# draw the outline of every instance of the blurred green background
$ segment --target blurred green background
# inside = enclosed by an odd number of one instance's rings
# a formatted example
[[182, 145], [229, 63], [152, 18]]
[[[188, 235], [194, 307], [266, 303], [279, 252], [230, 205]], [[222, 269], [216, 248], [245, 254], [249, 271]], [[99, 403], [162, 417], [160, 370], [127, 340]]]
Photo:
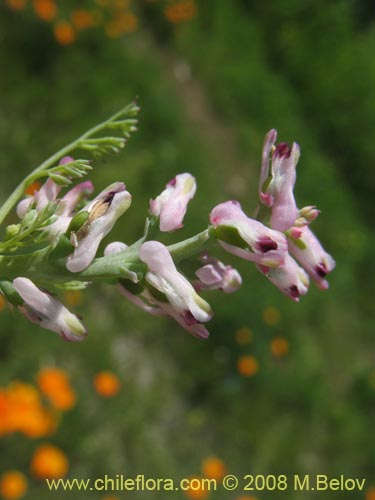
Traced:
[[[23, 176], [62, 146], [137, 96], [141, 107], [139, 130], [120, 156], [96, 162], [92, 179], [98, 191], [117, 179], [125, 181], [134, 203], [107, 240], [120, 239], [129, 243], [141, 234], [150, 196], [154, 198], [176, 173], [188, 171], [197, 177], [198, 191], [189, 209], [181, 235], [186, 237], [206, 227], [208, 211], [220, 201], [237, 198], [249, 214], [254, 210], [262, 144], [266, 131], [276, 127], [281, 141], [297, 141], [301, 146], [296, 193], [299, 206], [317, 204], [322, 212], [313, 228], [338, 264], [326, 293], [313, 286], [297, 305], [282, 295], [249, 264], [225, 258], [241, 270], [245, 285], [234, 297], [213, 293], [206, 296], [217, 314], [209, 326], [211, 334], [205, 343], [192, 338], [171, 321], [147, 317], [109, 287], [90, 289], [74, 309], [84, 316], [90, 335], [82, 344], [63, 343], [59, 337], [31, 325], [21, 316], [7, 309], [0, 311], [0, 388], [16, 379], [35, 384], [38, 371], [52, 365], [67, 371], [78, 400], [72, 410], [63, 413], [55, 435], [32, 440], [18, 433], [0, 436], [0, 472], [15, 468], [30, 477], [25, 499], [88, 498], [87, 493], [48, 491], [44, 483], [31, 477], [29, 469], [33, 449], [47, 440], [62, 449], [70, 461], [69, 477], [97, 477], [120, 474], [179, 478], [201, 474], [202, 460], [217, 455], [231, 474], [322, 474], [366, 478], [367, 499], [375, 482], [375, 443], [374, 422], [375, 356], [372, 327], [373, 297], [371, 279], [373, 267], [372, 222], [374, 155], [374, 61], [369, 56], [374, 47], [372, 5], [367, 1], [277, 0], [214, 0], [196, 1], [193, 17], [185, 22], [169, 21], [164, 12], [174, 2], [142, 1], [133, 6], [137, 30], [116, 38], [98, 28], [81, 32], [73, 44], [60, 45], [54, 37], [52, 25], [38, 18], [29, 6], [19, 11], [0, 5], [0, 200], [4, 198]], [[366, 499], [365, 492], [289, 492], [253, 492], [257, 499]], [[93, 388], [93, 377], [104, 369], [115, 373], [122, 383], [119, 393], [110, 399], [101, 398]], [[118, 498], [186, 499], [182, 493], [134, 493], [115, 493]], [[237, 370], [240, 358], [249, 355], [257, 359], [258, 371], [247, 378]], [[241, 493], [218, 490], [210, 499], [236, 500]], [[287, 351], [274, 351], [274, 339], [282, 338]], [[104, 498], [91, 491], [89, 498]]]

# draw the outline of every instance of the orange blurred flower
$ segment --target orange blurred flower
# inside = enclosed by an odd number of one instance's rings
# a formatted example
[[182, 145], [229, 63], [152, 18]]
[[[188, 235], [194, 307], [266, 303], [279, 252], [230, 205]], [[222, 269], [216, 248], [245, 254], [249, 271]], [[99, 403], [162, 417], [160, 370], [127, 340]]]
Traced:
[[1, 417], [0, 434], [7, 434], [16, 432], [20, 432], [31, 438], [36, 438], [51, 434], [56, 430], [56, 419], [52, 412], [42, 406], [38, 391], [32, 385], [17, 381], [13, 381], [6, 390], [2, 390], [0, 394], [0, 413]]
[[71, 16], [74, 26], [78, 29], [86, 29], [91, 27], [95, 25], [95, 20], [93, 15], [90, 11], [83, 9], [76, 9], [78, 10], [74, 10]]
[[238, 371], [242, 376], [246, 377], [250, 377], [254, 375], [258, 372], [259, 368], [259, 364], [255, 357], [251, 355], [244, 355], [239, 358], [237, 363], [237, 367]]
[[195, 476], [197, 477], [191, 477], [189, 478], [190, 484], [190, 488], [184, 491], [184, 495], [191, 500], [203, 500], [208, 498], [209, 496], [209, 490], [204, 488], [204, 486], [202, 483], [203, 478], [201, 477]]
[[57, 11], [57, 7], [54, 1], [55, 0], [33, 0], [34, 9], [37, 15], [41, 20], [46, 21], [50, 21], [55, 18]]
[[9, 5], [7, 6], [13, 10], [22, 10], [25, 6], [26, 4], [26, 0], [6, 0], [6, 4]]
[[28, 485], [27, 480], [25, 475], [18, 471], [12, 470], [13, 471], [8, 471], [2, 474], [0, 478], [0, 495], [6, 500], [16, 500], [21, 498], [25, 495]]
[[367, 489], [365, 496], [365, 500], [375, 500], [375, 487], [369, 487], [371, 488]]
[[280, 322], [280, 313], [278, 309], [274, 307], [268, 307], [263, 310], [262, 316], [264, 323], [270, 326], [274, 326]]
[[279, 358], [283, 357], [287, 355], [289, 351], [289, 344], [287, 340], [283, 337], [280, 336], [278, 337], [273, 338], [270, 344], [270, 349], [273, 356]]
[[46, 443], [39, 446], [35, 450], [31, 460], [31, 464], [30, 468], [33, 475], [39, 479], [57, 479], [67, 476], [69, 465], [67, 457], [63, 451], [54, 445]]
[[35, 181], [29, 185], [25, 190], [24, 192], [25, 194], [33, 196], [35, 193], [35, 191], [37, 191], [40, 189], [41, 185], [41, 183], [37, 181]]
[[6, 305], [6, 302], [4, 296], [0, 294], [0, 312], [5, 309]]
[[164, 11], [165, 17], [171, 22], [175, 24], [187, 21], [194, 17], [196, 15], [197, 9], [195, 2], [192, 0], [184, 0], [177, 3], [167, 6]]
[[19, 430], [21, 430], [26, 437], [33, 438], [38, 438], [46, 436], [53, 434], [56, 430], [57, 424], [57, 419], [55, 415], [50, 411], [41, 407], [37, 407], [32, 411], [24, 418], [23, 423], [19, 423]]
[[56, 368], [45, 368], [39, 372], [37, 379], [37, 383], [41, 391], [55, 408], [62, 411], [66, 411], [72, 408], [76, 402], [76, 395], [70, 384], [69, 377], [63, 370]]
[[96, 392], [101, 396], [106, 398], [111, 397], [115, 395], [119, 392], [120, 388], [120, 381], [116, 375], [109, 371], [102, 371], [95, 376], [93, 381]]
[[250, 329], [246, 327], [242, 327], [235, 332], [235, 338], [237, 343], [241, 345], [245, 345], [250, 343], [253, 337], [253, 335]]
[[226, 466], [223, 461], [216, 457], [209, 457], [203, 461], [202, 466], [202, 471], [203, 475], [210, 479], [215, 479], [219, 481], [227, 474], [227, 470]]
[[76, 35], [72, 25], [65, 21], [60, 21], [55, 24], [54, 29], [54, 34], [56, 39], [59, 44], [64, 46], [72, 44], [76, 39]]

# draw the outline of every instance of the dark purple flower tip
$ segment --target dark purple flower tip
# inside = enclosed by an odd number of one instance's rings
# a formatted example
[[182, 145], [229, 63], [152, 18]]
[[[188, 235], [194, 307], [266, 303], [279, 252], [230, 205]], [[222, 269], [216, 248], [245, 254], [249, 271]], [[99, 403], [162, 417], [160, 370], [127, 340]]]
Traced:
[[299, 298], [300, 293], [298, 287], [295, 285], [291, 285], [293, 286], [289, 287], [289, 293], [292, 298]]
[[279, 143], [276, 147], [274, 153], [274, 157], [278, 157], [282, 159], [285, 158], [289, 158], [291, 154], [291, 150], [288, 144], [286, 143]]
[[316, 266], [315, 270], [319, 277], [324, 278], [328, 273], [327, 269], [324, 263], [323, 262]]
[[183, 317], [186, 324], [186, 325], [191, 326], [198, 323], [198, 322], [191, 312], [188, 310], [187, 309], [184, 313]]
[[177, 181], [176, 182], [176, 177], [175, 177], [169, 181], [167, 185], [169, 186], [173, 186], [171, 187], [175, 186]]
[[111, 191], [109, 192], [108, 192], [102, 202], [110, 205], [114, 197], [117, 193], [116, 191]]
[[268, 236], [264, 236], [259, 239], [256, 244], [257, 249], [263, 253], [267, 253], [269, 251], [273, 250], [277, 250], [278, 246], [276, 242], [269, 237]]

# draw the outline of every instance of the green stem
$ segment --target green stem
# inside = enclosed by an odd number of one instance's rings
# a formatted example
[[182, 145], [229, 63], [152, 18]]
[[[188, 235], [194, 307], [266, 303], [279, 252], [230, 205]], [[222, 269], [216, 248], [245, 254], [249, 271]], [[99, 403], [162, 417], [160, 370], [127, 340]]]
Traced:
[[[44, 248], [34, 253], [15, 256], [0, 256], [0, 278], [11, 281], [18, 276], [25, 276], [41, 284], [62, 283], [72, 281], [91, 281], [125, 278], [132, 272], [145, 272], [145, 265], [139, 260], [138, 251], [139, 244], [135, 244], [120, 252], [102, 257], [96, 258], [88, 268], [79, 273], [70, 273], [66, 268], [64, 259], [53, 262], [48, 260], [49, 248]], [[211, 226], [209, 228], [192, 237], [168, 247], [175, 262], [186, 259], [204, 251], [211, 241]]]
[[13, 192], [3, 204], [0, 209], [0, 226], [6, 217], [23, 194], [29, 183], [34, 179], [36, 174], [48, 169], [63, 157], [67, 155], [79, 147], [80, 142], [92, 136], [106, 128], [109, 123], [113, 122], [118, 118], [126, 113], [134, 105], [132, 104], [127, 106], [106, 120], [92, 128], [50, 157], [41, 164], [19, 184]]
[[195, 255], [205, 250], [210, 242], [211, 230], [212, 225], [210, 227], [194, 236], [181, 242], [169, 246], [168, 249], [172, 256], [175, 262], [177, 262]]

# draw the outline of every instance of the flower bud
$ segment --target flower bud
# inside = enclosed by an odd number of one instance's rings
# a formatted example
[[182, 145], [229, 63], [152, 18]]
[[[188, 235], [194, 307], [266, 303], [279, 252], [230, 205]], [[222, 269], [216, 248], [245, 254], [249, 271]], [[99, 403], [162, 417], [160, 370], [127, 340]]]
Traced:
[[317, 218], [320, 213], [320, 211], [315, 207], [317, 206], [307, 206], [302, 208], [299, 212], [299, 216], [303, 218], [309, 223], [313, 221]]
[[44, 328], [58, 333], [64, 340], [71, 341], [80, 341], [84, 339], [87, 334], [86, 330], [83, 324], [76, 315], [72, 314], [61, 302], [48, 293], [41, 290], [28, 278], [18, 277], [13, 282], [13, 286], [23, 300], [23, 304], [18, 306], [21, 313], [32, 322]]
[[113, 242], [107, 245], [104, 250], [104, 256], [109, 256], [107, 255], [115, 254], [122, 251], [127, 249], [128, 247], [129, 246], [124, 243], [119, 241], [115, 241], [117, 242]]
[[150, 200], [150, 211], [151, 215], [158, 216], [160, 217], [160, 230], [163, 232], [173, 231], [182, 227], [183, 225], [183, 220], [186, 213], [189, 201], [194, 197], [196, 190], [196, 184], [195, 179], [190, 173], [185, 173], [183, 174], [179, 174], [166, 185], [166, 189], [154, 200]]
[[210, 257], [206, 255], [201, 259], [204, 264], [204, 266], [197, 270], [195, 273], [199, 280], [195, 285], [197, 291], [204, 289], [213, 290], [219, 289], [226, 293], [232, 293], [238, 290], [242, 284], [242, 280], [241, 276], [237, 270], [228, 265], [226, 265], [214, 257]]
[[323, 248], [317, 237], [313, 233], [308, 226], [302, 227], [302, 233], [297, 242], [290, 241], [290, 251], [295, 258], [297, 259], [307, 272], [315, 281], [320, 289], [327, 289], [329, 286], [328, 282], [324, 277], [333, 270], [335, 266], [335, 261]]

